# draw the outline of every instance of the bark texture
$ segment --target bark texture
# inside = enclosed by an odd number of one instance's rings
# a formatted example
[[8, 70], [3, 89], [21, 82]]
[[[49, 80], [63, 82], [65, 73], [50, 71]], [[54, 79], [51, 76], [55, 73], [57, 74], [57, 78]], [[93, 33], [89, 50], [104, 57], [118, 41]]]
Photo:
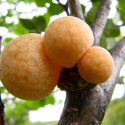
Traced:
[[[1, 92], [0, 95], [0, 125], [5, 125], [4, 114], [4, 105], [1, 99]], [[1, 52], [1, 43], [2, 37], [0, 35], [0, 54]]]
[[118, 43], [111, 52], [114, 59], [115, 64], [114, 71], [112, 75], [109, 79], [109, 80], [104, 83], [100, 84], [102, 85], [93, 86], [91, 85], [84, 88], [80, 90], [76, 90], [75, 92], [75, 88], [73, 91], [67, 90], [66, 93], [66, 99], [62, 115], [58, 124], [59, 125], [96, 125], [100, 125], [102, 121], [109, 103], [113, 92], [119, 76], [119, 73], [125, 59], [125, 39], [124, 39], [119, 42]]
[[[123, 63], [125, 59], [125, 38], [122, 39], [122, 40], [117, 43], [111, 51], [112, 56], [114, 60], [114, 70], [112, 76], [104, 83], [95, 86], [90, 83], [88, 83], [82, 79], [79, 75], [76, 67], [75, 67], [71, 69], [64, 69], [58, 85], [60, 88], [66, 91], [66, 98], [63, 111], [60, 119], [58, 123], [58, 125], [99, 125], [101, 124], [107, 108], [114, 90], [116, 84], [119, 76], [120, 71], [123, 65]], [[101, 0], [100, 5], [97, 11], [96, 17], [93, 23], [92, 27], [95, 38], [95, 45], [98, 45], [99, 41], [104, 29], [108, 16], [110, 9], [111, 0]], [[72, 2], [69, 0], [70, 1], [69, 5], [71, 9], [71, 14], [80, 18], [81, 18], [81, 16], [73, 11], [75, 7], [71, 7], [76, 5], [77, 10], [78, 9], [76, 4], [74, 3], [77, 1], [73, 0]]]
[[101, 0], [100, 2], [100, 6], [99, 6], [96, 14], [95, 19], [93, 23], [92, 28], [94, 35], [95, 41], [95, 45], [98, 45], [99, 43], [100, 38], [103, 32], [105, 25], [107, 21], [108, 15], [110, 10], [111, 0]]
[[78, 17], [81, 19], [85, 19], [84, 18], [81, 6], [79, 2], [79, 0], [68, 0], [69, 9], [70, 11], [70, 15]]

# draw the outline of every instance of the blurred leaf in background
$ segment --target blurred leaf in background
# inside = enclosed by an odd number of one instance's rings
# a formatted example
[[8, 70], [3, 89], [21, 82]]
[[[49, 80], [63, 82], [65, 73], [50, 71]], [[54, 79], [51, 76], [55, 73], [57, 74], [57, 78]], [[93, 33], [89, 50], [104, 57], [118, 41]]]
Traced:
[[124, 111], [125, 107], [125, 95], [123, 98], [119, 99], [117, 99], [111, 102], [111, 104], [110, 104], [105, 117], [103, 121], [102, 125], [125, 125], [125, 109]]
[[[4, 104], [6, 105], [5, 112], [5, 121], [7, 125], [30, 125], [29, 115], [29, 111], [34, 110], [36, 110], [49, 104], [54, 104], [55, 102], [54, 96], [52, 95], [49, 96], [42, 100], [36, 101], [29, 101], [21, 100], [17, 98], [9, 96], [7, 92], [6, 94], [6, 98], [3, 99]], [[4, 91], [6, 91], [5, 89]]]
[[124, 0], [119, 0], [118, 3], [117, 9], [119, 13], [121, 19], [124, 24], [125, 22], [125, 15], [124, 17], [125, 13], [125, 6], [124, 2], [125, 2]]

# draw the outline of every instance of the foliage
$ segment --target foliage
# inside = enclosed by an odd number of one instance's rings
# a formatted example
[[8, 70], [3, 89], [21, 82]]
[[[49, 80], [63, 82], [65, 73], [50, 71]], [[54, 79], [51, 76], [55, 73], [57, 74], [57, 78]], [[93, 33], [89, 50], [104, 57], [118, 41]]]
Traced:
[[125, 8], [124, 10], [125, 7], [124, 0], [119, 0], [117, 9], [118, 9], [122, 22], [125, 23], [125, 15], [124, 17], [125, 13]]
[[56, 125], [58, 123], [56, 122], [46, 122], [44, 123], [39, 122], [35, 123], [30, 123], [30, 125]]
[[13, 95], [8, 94], [8, 92], [4, 89], [6, 88], [1, 87], [1, 92], [4, 93], [5, 99], [4, 97], [3, 101], [6, 107], [5, 110], [5, 120], [7, 125], [29, 125], [30, 123], [28, 115], [28, 112], [32, 110], [36, 110], [40, 108], [41, 107], [43, 107], [48, 104], [53, 104], [55, 103], [55, 99], [52, 93], [51, 95], [50, 95], [42, 100], [34, 101], [28, 101], [22, 100], [12, 96]]
[[125, 123], [125, 116], [124, 118], [125, 114], [125, 109], [124, 111], [125, 107], [125, 97], [124, 97], [120, 99], [117, 99], [111, 102], [111, 104], [110, 104], [105, 117], [102, 125], [124, 125]]
[[[120, 28], [116, 22], [114, 22], [115, 17], [113, 18], [109, 18], [107, 22], [106, 26], [104, 30], [104, 32], [101, 38], [100, 42], [100, 46], [101, 46], [107, 49], [111, 49], [116, 42], [117, 39], [121, 37], [120, 30]], [[95, 18], [96, 12], [100, 3], [100, 1], [98, 0], [91, 0], [92, 2], [92, 6], [88, 12], [85, 18], [85, 19], [89, 25], [92, 25], [93, 21]], [[122, 6], [122, 8], [124, 11], [125, 12], [124, 8]], [[119, 6], [119, 3], [121, 3], [122, 0], [118, 3]], [[119, 14], [118, 11], [117, 14]], [[122, 12], [121, 16], [123, 14]], [[114, 42], [111, 42], [112, 41]]]
[[[27, 101], [18, 99], [14, 97], [11, 99], [9, 101], [9, 98], [5, 104], [6, 104], [5, 117], [6, 115], [5, 119], [7, 120], [5, 120], [7, 125], [22, 125], [23, 122], [23, 125], [25, 125], [29, 124], [28, 112], [31, 110], [35, 110], [39, 109], [39, 108], [44, 106], [48, 104], [54, 104], [55, 101], [53, 96], [51, 95], [46, 98], [42, 100], [36, 101]], [[12, 116], [14, 117], [9, 117]]]
[[100, 2], [97, 0], [91, 0], [92, 2], [92, 6], [87, 14], [85, 18], [86, 22], [90, 25], [92, 25], [92, 23], [96, 15], [96, 12]]

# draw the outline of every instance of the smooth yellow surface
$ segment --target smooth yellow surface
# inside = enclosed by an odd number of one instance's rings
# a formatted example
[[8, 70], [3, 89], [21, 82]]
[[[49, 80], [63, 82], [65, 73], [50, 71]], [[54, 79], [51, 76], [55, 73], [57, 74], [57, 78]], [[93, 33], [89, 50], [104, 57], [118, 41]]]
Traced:
[[80, 58], [86, 51], [88, 48], [92, 46], [94, 40], [92, 31], [88, 25], [88, 24], [77, 18], [72, 16], [65, 16], [67, 17], [63, 17], [59, 18], [48, 25], [48, 26], [45, 31], [44, 42], [44, 46], [47, 53], [50, 58], [60, 65], [66, 68], [70, 68], [73, 67]]
[[94, 83], [100, 83], [105, 81], [109, 78], [112, 73], [114, 65], [113, 59], [109, 52], [105, 49], [100, 47], [94, 46], [96, 47], [91, 47], [83, 56], [78, 62], [77, 64], [78, 70], [81, 76], [84, 79], [89, 82]]
[[22, 99], [34, 100], [41, 99], [48, 95], [54, 88], [59, 78], [60, 74], [62, 68], [56, 64], [51, 61], [46, 54], [43, 48], [43, 43], [42, 45], [43, 40], [43, 36], [40, 35], [35, 33], [30, 33], [32, 34], [27, 34], [19, 37], [13, 40], [7, 45], [2, 53], [1, 60], [1, 66], [2, 70], [1, 79], [3, 84], [9, 92], [13, 94], [15, 96]]

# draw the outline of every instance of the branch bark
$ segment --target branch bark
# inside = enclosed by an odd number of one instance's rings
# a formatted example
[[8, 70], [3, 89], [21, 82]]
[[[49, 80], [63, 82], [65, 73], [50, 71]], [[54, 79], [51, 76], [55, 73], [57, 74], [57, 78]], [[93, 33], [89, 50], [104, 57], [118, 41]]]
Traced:
[[68, 3], [70, 11], [70, 15], [75, 16], [83, 20], [84, 19], [83, 12], [81, 6], [79, 2], [79, 0], [68, 0]]
[[89, 86], [80, 90], [76, 91], [66, 91], [66, 99], [62, 115], [58, 124], [59, 125], [100, 125], [102, 121], [109, 103], [113, 92], [118, 79], [121, 68], [125, 59], [125, 37], [124, 39], [117, 43], [115, 47], [112, 49], [111, 53], [113, 57], [115, 65], [113, 74], [112, 75], [106, 82], [96, 86]]
[[101, 0], [101, 2], [99, 8], [98, 7], [94, 22], [93, 23], [92, 28], [94, 35], [95, 40], [93, 41], [95, 41], [95, 45], [98, 45], [99, 43], [100, 38], [103, 32], [105, 25], [106, 24], [110, 9], [111, 1], [112, 0]]
[[[62, 74], [63, 74], [61, 78], [60, 82], [58, 86], [63, 89], [66, 90], [66, 98], [63, 111], [60, 119], [58, 123], [58, 125], [100, 125], [102, 121], [109, 103], [116, 84], [118, 79], [121, 68], [125, 59], [125, 38], [124, 38], [120, 41], [119, 41], [111, 51], [112, 56], [114, 60], [114, 70], [112, 75], [106, 82], [99, 85], [95, 86], [90, 85], [80, 90], [80, 86], [88, 84], [87, 82], [80, 78], [76, 69], [77, 68], [73, 68], [69, 70], [65, 69]], [[93, 24], [93, 30], [95, 38], [95, 45], [97, 45], [102, 34], [105, 26], [110, 8], [111, 0], [101, 0], [101, 2], [100, 6], [97, 11], [96, 18]], [[73, 88], [73, 90], [68, 88], [67, 90], [67, 86], [64, 86], [65, 82], [69, 87]], [[75, 2], [71, 1], [70, 2], [75, 6]], [[72, 9], [75, 9], [70, 5], [71, 10], [73, 13]], [[73, 15], [77, 16], [78, 14], [75, 15], [75, 11]], [[75, 84], [74, 86], [72, 85]]]

